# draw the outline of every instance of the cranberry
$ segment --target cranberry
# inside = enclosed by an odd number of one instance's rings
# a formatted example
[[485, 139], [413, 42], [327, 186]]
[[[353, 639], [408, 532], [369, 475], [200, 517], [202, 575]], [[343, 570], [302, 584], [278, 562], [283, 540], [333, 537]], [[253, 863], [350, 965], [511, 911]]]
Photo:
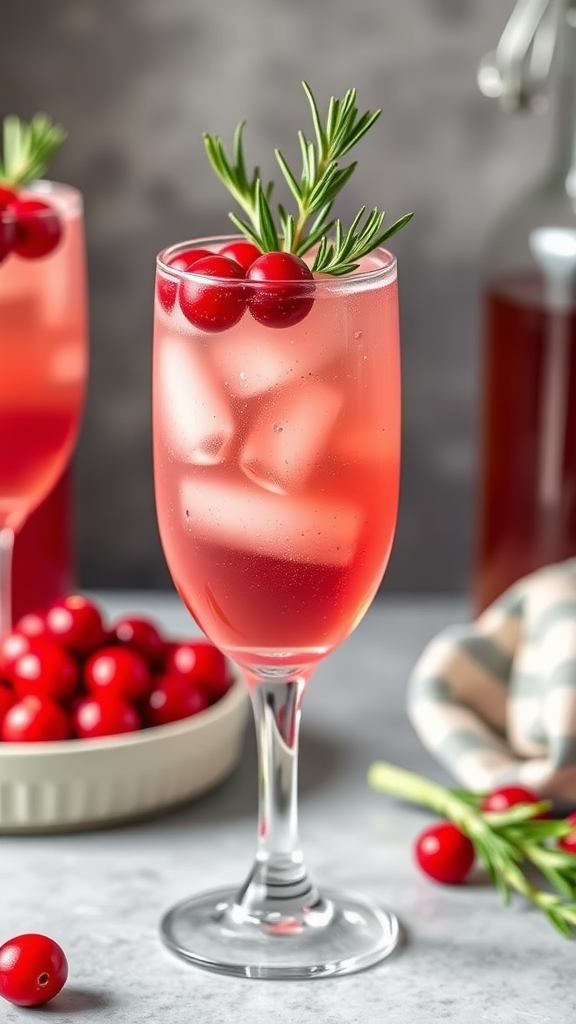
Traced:
[[238, 240], [227, 245], [220, 250], [220, 255], [225, 256], [232, 259], [236, 262], [246, 271], [258, 258], [262, 256], [262, 252], [251, 242], [242, 240]]
[[77, 737], [86, 739], [126, 733], [137, 731], [141, 726], [140, 716], [134, 707], [125, 700], [112, 694], [103, 694], [84, 698], [77, 703], [72, 715], [74, 731]]
[[153, 688], [153, 680], [148, 666], [141, 654], [127, 647], [108, 646], [94, 653], [85, 665], [84, 674], [86, 684], [89, 691], [94, 694], [108, 693], [129, 701], [145, 700]]
[[181, 677], [166, 675], [157, 679], [155, 687], [145, 704], [144, 715], [146, 723], [150, 726], [163, 725], [189, 717], [206, 710], [210, 703], [208, 696], [200, 686], [188, 682]]
[[181, 644], [173, 645], [166, 660], [166, 673], [182, 676], [190, 683], [200, 683], [212, 700], [216, 700], [223, 696], [231, 686], [231, 674], [229, 664], [222, 652], [208, 641], [199, 640]]
[[11, 669], [20, 656], [28, 652], [31, 645], [31, 639], [27, 636], [15, 629], [8, 633], [0, 644], [0, 671], [5, 675], [9, 676]]
[[46, 256], [53, 251], [60, 242], [62, 231], [60, 220], [55, 211], [45, 202], [35, 199], [18, 199], [7, 208], [9, 213], [13, 214], [15, 221], [15, 237], [12, 244], [12, 251], [23, 258], [32, 259]]
[[17, 936], [4, 943], [0, 948], [0, 995], [9, 1001], [19, 1006], [35, 1006], [47, 1003], [61, 991], [68, 977], [68, 963], [62, 948], [53, 940], [45, 935], [30, 933]]
[[18, 200], [16, 192], [6, 186], [0, 185], [0, 212]]
[[[219, 332], [233, 327], [242, 317], [246, 303], [246, 290], [244, 286], [234, 283], [244, 279], [244, 270], [237, 262], [220, 255], [210, 255], [193, 264], [192, 269], [195, 274], [219, 280], [204, 284], [194, 280], [186, 279], [181, 282], [179, 296], [180, 307], [184, 315], [192, 325], [209, 332]], [[231, 281], [230, 287], [226, 285], [225, 280]]]
[[[171, 312], [175, 304], [178, 287], [177, 281], [163, 276], [159, 273], [157, 283], [157, 293], [160, 304], [167, 314]], [[178, 270], [185, 271], [191, 268], [194, 263], [207, 256], [213, 255], [209, 249], [190, 249], [179, 254], [169, 261], [169, 265]]]
[[98, 648], [108, 638], [103, 625], [101, 613], [93, 603], [82, 595], [71, 595], [53, 604], [46, 614], [46, 622], [47, 634], [80, 658], [84, 658]]
[[0, 728], [9, 709], [12, 707], [16, 700], [15, 694], [10, 687], [2, 682], [0, 682]]
[[47, 636], [47, 632], [45, 616], [35, 612], [28, 613], [19, 619], [15, 627], [15, 631], [22, 634], [30, 639], [34, 639]]
[[573, 812], [567, 816], [566, 821], [573, 826], [573, 831], [566, 836], [558, 839], [557, 846], [564, 851], [569, 853], [576, 854], [576, 812]]
[[164, 661], [167, 645], [155, 625], [146, 618], [134, 617], [127, 617], [118, 621], [112, 628], [112, 636], [119, 643], [134, 649], [146, 659], [153, 670], [161, 667]]
[[271, 252], [260, 256], [250, 267], [247, 274], [247, 280], [258, 285], [249, 292], [248, 304], [252, 316], [262, 324], [278, 328], [293, 326], [305, 318], [312, 308], [314, 300], [314, 286], [312, 273], [303, 260], [293, 254], [280, 252]]
[[470, 839], [452, 822], [440, 822], [425, 829], [417, 838], [414, 851], [417, 862], [424, 873], [436, 881], [448, 884], [457, 884], [463, 882], [472, 867], [475, 857], [474, 847]]
[[27, 695], [9, 709], [2, 724], [1, 733], [2, 740], [6, 742], [33, 742], [56, 741], [68, 739], [70, 735], [70, 727], [67, 714], [60, 705], [50, 698], [33, 695]]
[[15, 221], [13, 216], [9, 211], [5, 212], [7, 207], [17, 200], [16, 193], [5, 186], [0, 186], [0, 263], [8, 255], [12, 248], [15, 235]]
[[9, 671], [8, 677], [19, 697], [23, 697], [29, 694], [58, 700], [70, 697], [76, 689], [79, 676], [78, 666], [74, 658], [62, 647], [50, 640], [43, 638], [30, 640], [30, 648], [17, 659]]
[[[510, 785], [493, 790], [484, 797], [480, 805], [481, 810], [487, 812], [503, 812], [518, 804], [531, 804], [539, 802], [540, 798], [532, 791], [522, 786]], [[535, 820], [545, 819], [549, 817], [548, 811], [544, 811], [535, 816]]]

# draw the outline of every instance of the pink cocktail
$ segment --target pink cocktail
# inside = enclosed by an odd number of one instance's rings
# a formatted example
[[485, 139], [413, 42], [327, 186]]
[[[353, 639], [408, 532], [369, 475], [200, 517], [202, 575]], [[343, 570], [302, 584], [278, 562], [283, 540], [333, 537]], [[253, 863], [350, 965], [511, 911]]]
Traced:
[[19, 198], [26, 200], [32, 197], [48, 204], [50, 210], [34, 214], [37, 220], [57, 216], [62, 235], [53, 250], [38, 258], [25, 258], [11, 251], [0, 263], [0, 535], [4, 557], [4, 608], [0, 612], [0, 633], [9, 627], [7, 602], [9, 558], [14, 535], [32, 512], [49, 493], [68, 463], [77, 437], [83, 403], [88, 361], [85, 266], [82, 203], [80, 194], [71, 187], [44, 182], [22, 188]]
[[[163, 546], [174, 583], [193, 616], [212, 641], [239, 664], [250, 686], [260, 748], [261, 788], [258, 855], [253, 869], [240, 892], [224, 890], [195, 897], [170, 911], [163, 923], [164, 940], [183, 957], [212, 970], [263, 977], [310, 977], [359, 969], [384, 957], [397, 942], [397, 920], [357, 895], [319, 893], [306, 874], [297, 840], [295, 783], [298, 722], [304, 689], [318, 661], [343, 642], [363, 617], [379, 586], [390, 553], [397, 512], [400, 452], [400, 373], [396, 260], [382, 249], [362, 258], [356, 271], [343, 277], [320, 276], [282, 286], [310, 310], [293, 325], [260, 323], [255, 315], [273, 292], [273, 286], [245, 280], [218, 281], [179, 267], [179, 257], [196, 246], [216, 254], [230, 239], [204, 240], [165, 249], [158, 259], [154, 343], [154, 466], [158, 518]], [[200, 329], [187, 319], [183, 292], [201, 305], [210, 288], [219, 289], [231, 308], [241, 293], [250, 305], [230, 329]]]

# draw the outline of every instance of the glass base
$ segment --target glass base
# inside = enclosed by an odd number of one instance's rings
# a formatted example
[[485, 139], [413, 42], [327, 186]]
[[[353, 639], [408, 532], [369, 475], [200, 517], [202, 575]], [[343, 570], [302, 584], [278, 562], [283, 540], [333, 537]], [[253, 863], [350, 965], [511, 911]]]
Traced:
[[294, 918], [270, 913], [265, 920], [249, 917], [237, 902], [238, 889], [219, 889], [203, 893], [177, 904], [161, 919], [162, 940], [174, 953], [204, 969], [218, 973], [264, 979], [301, 979], [353, 973], [373, 965], [389, 955], [398, 944], [400, 931], [397, 918], [360, 894], [326, 891], [313, 907]]

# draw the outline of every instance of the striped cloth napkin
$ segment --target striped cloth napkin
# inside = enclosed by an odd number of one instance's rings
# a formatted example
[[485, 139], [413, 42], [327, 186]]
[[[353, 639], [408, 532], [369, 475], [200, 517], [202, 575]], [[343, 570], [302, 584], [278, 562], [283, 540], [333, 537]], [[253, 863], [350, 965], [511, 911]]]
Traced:
[[526, 786], [541, 795], [576, 805], [576, 558], [535, 572], [512, 586], [473, 623], [447, 628], [428, 644], [411, 675], [408, 694], [408, 715], [422, 742], [464, 787], [480, 792], [511, 782]]

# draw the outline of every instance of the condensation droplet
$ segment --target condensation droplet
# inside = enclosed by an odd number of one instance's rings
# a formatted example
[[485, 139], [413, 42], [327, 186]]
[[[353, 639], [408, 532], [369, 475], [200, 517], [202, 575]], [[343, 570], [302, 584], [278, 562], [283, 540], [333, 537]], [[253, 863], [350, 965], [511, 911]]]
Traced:
[[283, 426], [279, 423], [274, 423], [273, 425], [273, 429], [276, 433], [280, 433], [283, 432]]
[[241, 371], [239, 375], [239, 376], [242, 381], [246, 380], [246, 373], [243, 371]]
[[355, 340], [359, 340], [362, 336], [362, 333], [364, 333], [360, 330], [354, 332], [353, 336]]

